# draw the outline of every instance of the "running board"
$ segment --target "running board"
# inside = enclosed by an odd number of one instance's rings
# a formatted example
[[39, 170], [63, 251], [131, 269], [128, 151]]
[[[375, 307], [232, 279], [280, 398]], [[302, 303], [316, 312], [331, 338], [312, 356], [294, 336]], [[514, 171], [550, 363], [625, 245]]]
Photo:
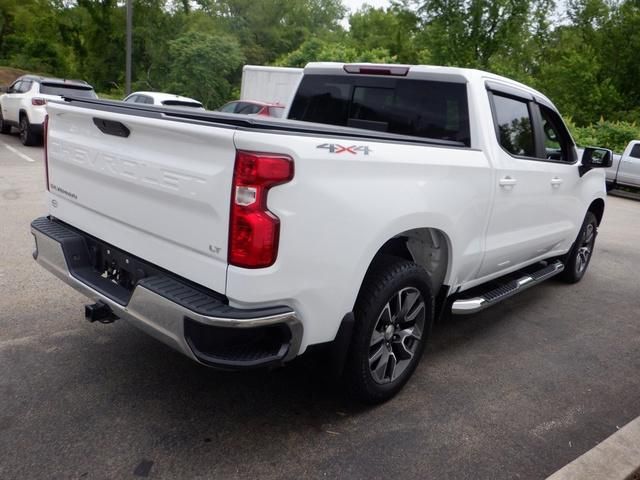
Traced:
[[564, 264], [559, 260], [535, 272], [524, 276], [516, 280], [513, 280], [505, 284], [476, 297], [456, 300], [452, 305], [452, 314], [472, 314], [494, 305], [510, 297], [544, 281], [560, 273], [564, 270]]

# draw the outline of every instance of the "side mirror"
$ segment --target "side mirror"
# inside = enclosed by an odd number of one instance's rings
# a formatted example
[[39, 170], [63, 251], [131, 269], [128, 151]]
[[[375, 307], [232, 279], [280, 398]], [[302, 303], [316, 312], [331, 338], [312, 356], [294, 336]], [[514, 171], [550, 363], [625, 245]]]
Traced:
[[588, 171], [594, 168], [608, 168], [612, 166], [613, 154], [610, 149], [595, 147], [585, 147], [582, 156], [580, 171], [580, 176], [581, 176]]

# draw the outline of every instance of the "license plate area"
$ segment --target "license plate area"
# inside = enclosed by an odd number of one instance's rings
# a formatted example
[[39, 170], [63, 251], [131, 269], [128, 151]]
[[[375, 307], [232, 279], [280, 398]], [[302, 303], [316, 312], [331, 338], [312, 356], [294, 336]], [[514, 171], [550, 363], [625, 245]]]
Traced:
[[141, 279], [156, 275], [163, 274], [160, 270], [145, 262], [121, 250], [93, 239], [85, 237], [88, 246], [90, 262], [94, 270], [104, 279], [120, 286], [130, 292], [132, 292], [136, 285]]

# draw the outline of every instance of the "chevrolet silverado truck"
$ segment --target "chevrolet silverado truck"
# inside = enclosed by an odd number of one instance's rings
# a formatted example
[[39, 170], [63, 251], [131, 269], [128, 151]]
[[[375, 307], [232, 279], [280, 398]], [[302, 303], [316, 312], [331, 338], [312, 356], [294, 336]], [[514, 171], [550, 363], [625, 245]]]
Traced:
[[640, 188], [640, 140], [632, 140], [627, 146], [621, 155], [613, 155], [612, 166], [606, 169], [606, 179], [607, 191], [620, 186], [627, 187]]
[[201, 364], [227, 369], [275, 366], [291, 361], [311, 347], [325, 346], [329, 365], [341, 373], [347, 387], [365, 402], [381, 402], [395, 395], [409, 379], [420, 360], [433, 323], [442, 313], [467, 314], [477, 312], [556, 275], [568, 283], [578, 282], [587, 270], [606, 202], [604, 169], [612, 164], [610, 150], [586, 147], [581, 157], [555, 106], [543, 94], [514, 81], [477, 70], [426, 66], [309, 63], [284, 120], [76, 98], [47, 103], [45, 158], [48, 215], [34, 220], [30, 228], [35, 238], [35, 260], [93, 301], [84, 308], [88, 320], [108, 322], [121, 317]]

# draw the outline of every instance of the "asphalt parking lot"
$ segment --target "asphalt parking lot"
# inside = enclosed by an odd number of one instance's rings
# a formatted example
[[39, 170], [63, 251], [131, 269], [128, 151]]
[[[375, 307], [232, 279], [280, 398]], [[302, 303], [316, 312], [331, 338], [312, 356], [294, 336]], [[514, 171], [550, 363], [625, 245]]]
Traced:
[[640, 201], [610, 196], [590, 270], [582, 282], [571, 287], [551, 280], [476, 316], [454, 318], [435, 329], [430, 347], [411, 382], [396, 399], [371, 409], [351, 403], [327, 377], [319, 357], [303, 357], [285, 369], [269, 372], [225, 373], [202, 368], [120, 320], [112, 325], [91, 325], [82, 318], [85, 299], [34, 263], [29, 222], [44, 213], [42, 149], [21, 147], [16, 136], [0, 136], [0, 479], [215, 478], [449, 478], [542, 479], [594, 446], [640, 414]]

